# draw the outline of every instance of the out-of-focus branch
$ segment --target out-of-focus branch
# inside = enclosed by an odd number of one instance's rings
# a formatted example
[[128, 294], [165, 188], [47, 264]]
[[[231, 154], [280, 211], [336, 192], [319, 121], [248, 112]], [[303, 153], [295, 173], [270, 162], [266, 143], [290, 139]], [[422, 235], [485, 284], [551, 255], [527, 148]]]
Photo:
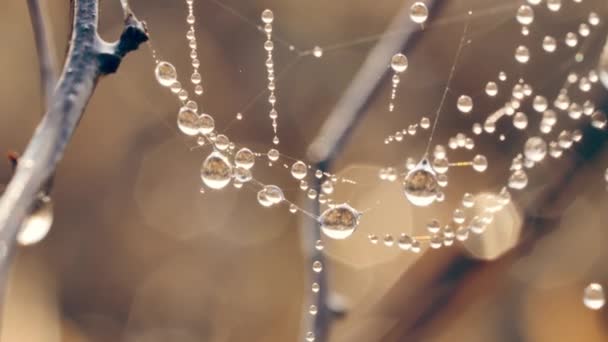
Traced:
[[40, 5], [39, 0], [27, 0], [38, 56], [39, 64], [41, 93], [45, 104], [45, 109], [49, 106], [54, 90], [57, 79], [56, 63], [55, 58], [55, 53], [52, 42], [51, 35], [47, 33], [45, 18]]
[[[327, 340], [331, 323], [332, 315], [327, 300], [328, 295], [327, 280], [327, 267], [323, 253], [315, 247], [316, 242], [321, 238], [320, 228], [317, 221], [312, 220], [308, 217], [303, 217], [301, 231], [300, 229], [302, 249], [305, 261], [306, 276], [305, 295], [303, 296], [304, 306], [304, 314], [302, 319], [303, 335], [310, 331], [314, 333], [316, 342]], [[321, 180], [314, 176], [309, 186], [320, 194], [321, 192]], [[315, 217], [319, 217], [320, 213], [320, 205], [318, 201], [312, 201], [310, 211]], [[314, 272], [311, 265], [316, 261], [322, 262], [323, 270], [320, 272]], [[309, 305], [315, 305], [318, 311], [316, 315], [309, 315]], [[314, 293], [311, 288], [312, 283], [319, 283], [319, 292]], [[327, 167], [323, 164], [316, 164], [315, 169], [325, 171]]]
[[[323, 124], [318, 134], [309, 147], [308, 152], [309, 158], [316, 162], [331, 162], [341, 151], [348, 140], [353, 130], [364, 115], [366, 110], [381, 88], [389, 74], [389, 63], [394, 54], [405, 49], [412, 48], [423, 31], [419, 30], [420, 25], [410, 21], [410, 2], [400, 10], [391, 23], [386, 32], [369, 54], [353, 80]], [[443, 0], [427, 0], [425, 2], [430, 12], [431, 19]]]
[[[409, 17], [411, 4], [406, 4], [397, 14], [383, 36], [369, 54], [354, 79], [346, 90], [321, 128], [319, 133], [308, 149], [309, 158], [313, 161], [316, 169], [327, 171], [335, 158], [340, 152], [371, 102], [377, 94], [388, 74], [388, 64], [394, 54], [406, 48], [413, 47], [414, 43], [420, 34], [419, 25], [412, 22]], [[316, 294], [312, 293], [303, 297], [306, 305], [314, 304], [319, 309], [316, 316], [310, 317], [307, 309], [303, 322], [304, 333], [311, 331], [315, 333], [315, 341], [322, 342], [327, 340], [333, 315], [327, 303], [328, 294], [326, 274], [327, 270], [322, 253], [315, 248], [315, 243], [320, 237], [320, 228], [317, 222], [313, 222], [314, 227], [309, 227], [310, 223], [303, 223], [302, 232], [302, 248], [307, 261], [307, 281], [316, 282], [320, 285], [320, 292]], [[426, 3], [433, 17], [442, 0], [427, 0]], [[323, 262], [323, 271], [319, 273], [311, 271], [311, 264], [317, 260]], [[320, 205], [316, 200], [311, 211], [317, 218], [320, 214]], [[315, 178], [311, 187], [320, 192], [320, 180]], [[310, 292], [309, 282], [307, 287]]]
[[126, 13], [125, 28], [117, 42], [109, 43], [102, 40], [97, 33], [98, 17], [98, 0], [72, 0], [73, 18], [72, 35], [64, 69], [46, 113], [36, 130], [20, 160], [13, 176], [0, 200], [0, 249], [2, 253], [0, 260], [0, 286], [5, 286], [11, 258], [15, 248], [16, 238], [24, 220], [28, 217], [40, 193], [54, 173], [56, 168], [93, 92], [99, 77], [116, 71], [123, 57], [149, 39], [144, 23], [140, 21], [130, 12]]

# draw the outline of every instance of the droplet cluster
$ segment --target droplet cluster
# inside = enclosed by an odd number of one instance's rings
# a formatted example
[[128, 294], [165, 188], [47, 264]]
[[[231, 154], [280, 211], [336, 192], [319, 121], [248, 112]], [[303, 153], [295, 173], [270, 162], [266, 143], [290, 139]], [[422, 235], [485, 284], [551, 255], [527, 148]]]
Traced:
[[[365, 232], [370, 243], [417, 253], [427, 246], [432, 249], [447, 247], [484, 233], [492, 227], [495, 216], [512, 201], [511, 193], [527, 189], [534, 178], [530, 176], [535, 166], [559, 158], [584, 138], [581, 128], [558, 128], [563, 121], [585, 121], [595, 129], [606, 130], [607, 117], [587, 95], [602, 81], [608, 84], [608, 44], [600, 60], [599, 66], [580, 71], [585, 55], [584, 43], [601, 21], [595, 11], [562, 37], [534, 28], [541, 38], [536, 49], [532, 44], [533, 34], [512, 46], [514, 53], [509, 60], [520, 73], [500, 71], [491, 79], [483, 82], [477, 92], [455, 92], [451, 87], [461, 50], [469, 45], [468, 25], [472, 14], [470, 10], [443, 96], [438, 103], [436, 117], [418, 116], [405, 128], [393, 132], [384, 139], [384, 144], [423, 138], [427, 143], [426, 150], [416, 155], [403, 155], [405, 163], [377, 168], [379, 180], [387, 182], [403, 193], [403, 205], [418, 209], [435, 205], [454, 195], [445, 189], [452, 183], [448, 176], [454, 168], [467, 167], [474, 173], [484, 174], [492, 167], [492, 174], [503, 177], [504, 182], [493, 193], [484, 193], [483, 201], [470, 188], [456, 197], [457, 206], [451, 210], [448, 223], [432, 216], [427, 220], [424, 234]], [[238, 189], [247, 183], [256, 190], [256, 203], [265, 208], [287, 208], [290, 212], [306, 215], [317, 222], [324, 239], [345, 240], [361, 233], [362, 213], [349, 204], [335, 200], [334, 194], [340, 184], [357, 184], [355, 180], [346, 179], [314, 167], [299, 159], [284, 155], [278, 149], [277, 120], [273, 30], [274, 13], [269, 9], [262, 11], [260, 31], [266, 36], [263, 46], [266, 53], [267, 91], [273, 130], [272, 148], [262, 153], [231, 141], [229, 137], [216, 131], [213, 116], [202, 112], [196, 102], [189, 99], [187, 92], [179, 81], [177, 71], [171, 63], [157, 59], [155, 74], [157, 81], [176, 95], [181, 104], [177, 116], [177, 127], [184, 135], [195, 137], [199, 148], [210, 148], [200, 167], [202, 189], [221, 190], [231, 184]], [[557, 58], [556, 50], [563, 48], [569, 51], [570, 62], [580, 67], [568, 74], [557, 94], [548, 94], [525, 78], [525, 68], [544, 59]], [[254, 176], [254, 167], [259, 163], [281, 167], [289, 174], [304, 198], [318, 202], [322, 208], [319, 214], [310, 213], [291, 202], [279, 185], [261, 183]], [[482, 135], [501, 141], [521, 136], [523, 142], [511, 160], [508, 170], [499, 170], [480, 150]], [[559, 12], [562, 8], [561, 0], [546, 0], [543, 8], [540, 0], [529, 0], [515, 8], [514, 19], [521, 27], [521, 34], [526, 37], [537, 24], [535, 17]], [[445, 111], [472, 122], [471, 132], [458, 132], [439, 142], [433, 141], [435, 130], [440, 129], [439, 120], [445, 104]], [[193, 0], [187, 0], [189, 29], [187, 35], [193, 69], [191, 82], [197, 95], [202, 94], [194, 23]], [[410, 64], [404, 53], [395, 53], [390, 60], [390, 89], [389, 112], [394, 111], [398, 87]], [[604, 306], [604, 293], [600, 284], [591, 284], [585, 289], [583, 302], [587, 307], [596, 310]], [[410, 9], [410, 20], [421, 25], [426, 24], [430, 12], [423, 2], [415, 2]], [[298, 56], [322, 57], [325, 52], [340, 48], [340, 44], [298, 52]], [[498, 102], [492, 113], [481, 113], [479, 109], [484, 100]], [[321, 274], [325, 266], [321, 260], [314, 260], [310, 266], [313, 273]], [[314, 317], [320, 309], [312, 302], [307, 311]], [[317, 251], [324, 251], [323, 239], [314, 242]], [[314, 331], [305, 333], [305, 341], [315, 341]], [[316, 294], [321, 290], [318, 282], [311, 284], [311, 291]], [[608, 184], [608, 169], [603, 176]], [[291, 51], [298, 50], [293, 46], [289, 46]], [[240, 111], [236, 119], [243, 118]]]

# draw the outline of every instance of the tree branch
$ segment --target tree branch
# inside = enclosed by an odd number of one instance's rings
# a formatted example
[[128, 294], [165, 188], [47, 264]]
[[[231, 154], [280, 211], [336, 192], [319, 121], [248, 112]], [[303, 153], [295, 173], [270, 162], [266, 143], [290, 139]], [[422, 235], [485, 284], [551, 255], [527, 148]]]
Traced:
[[57, 79], [57, 76], [55, 56], [52, 42], [50, 36], [46, 34], [45, 18], [43, 14], [38, 0], [27, 0], [35, 41], [39, 63], [41, 93], [45, 104], [44, 106], [45, 110], [49, 106], [54, 90]]
[[47, 112], [38, 126], [17, 166], [15, 173], [0, 200], [0, 249], [2, 253], [0, 263], [0, 286], [6, 285], [10, 260], [15, 250], [16, 238], [24, 220], [28, 217], [40, 193], [54, 173], [56, 168], [93, 92], [99, 77], [116, 71], [123, 57], [148, 39], [144, 23], [139, 21], [130, 12], [126, 12], [125, 28], [119, 40], [113, 43], [104, 42], [97, 33], [98, 17], [98, 0], [72, 0], [73, 20], [71, 41], [63, 72]]

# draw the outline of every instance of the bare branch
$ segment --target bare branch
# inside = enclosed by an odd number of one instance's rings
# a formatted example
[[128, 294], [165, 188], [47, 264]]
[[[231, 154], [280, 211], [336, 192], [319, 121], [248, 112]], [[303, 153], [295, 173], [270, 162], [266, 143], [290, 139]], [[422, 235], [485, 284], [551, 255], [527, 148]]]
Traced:
[[57, 66], [55, 58], [55, 53], [52, 42], [51, 36], [47, 33], [44, 14], [42, 12], [40, 4], [38, 0], [27, 0], [35, 41], [37, 51], [38, 55], [41, 87], [41, 92], [45, 106], [45, 110], [49, 106], [57, 80]]
[[48, 110], [35, 132], [18, 164], [14, 175], [0, 201], [0, 249], [3, 253], [0, 262], [0, 286], [5, 286], [11, 257], [14, 252], [16, 236], [23, 222], [31, 211], [39, 194], [53, 174], [94, 90], [96, 83], [100, 76], [116, 71], [123, 57], [148, 39], [144, 24], [136, 19], [131, 13], [125, 19], [125, 28], [119, 40], [113, 44], [102, 41], [97, 32], [98, 16], [98, 0], [72, 0], [74, 16], [70, 46], [63, 72]]

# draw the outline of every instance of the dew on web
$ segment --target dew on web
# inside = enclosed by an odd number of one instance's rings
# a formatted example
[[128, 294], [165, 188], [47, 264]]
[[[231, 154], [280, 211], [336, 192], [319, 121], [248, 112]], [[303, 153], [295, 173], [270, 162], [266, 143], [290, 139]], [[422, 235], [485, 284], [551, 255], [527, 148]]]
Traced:
[[407, 57], [401, 53], [397, 53], [392, 57], [391, 62], [391, 67], [394, 72], [392, 79], [392, 86], [389, 105], [389, 110], [391, 113], [394, 109], [394, 101], [396, 98], [396, 94], [400, 81], [400, 77], [399, 75], [407, 70], [409, 63]]
[[[522, 65], [555, 57], [569, 50], [572, 66], [585, 60], [586, 40], [600, 23], [600, 17], [593, 11], [584, 22], [578, 22], [566, 35], [540, 31], [534, 17], [542, 18], [543, 11], [560, 12], [562, 1], [546, 0], [546, 9], [540, 0], [529, 0], [511, 10], [525, 37], [517, 36], [522, 40], [511, 47], [510, 60], [520, 73], [498, 71], [498, 77], [481, 84], [478, 95], [472, 91], [457, 93], [451, 87], [461, 52], [470, 42], [468, 30], [472, 12], [468, 13], [459, 45], [441, 98], [434, 116], [416, 118], [385, 138], [385, 144], [422, 139], [428, 131], [426, 152], [416, 157], [405, 156], [405, 172], [401, 167], [389, 166], [378, 169], [378, 178], [401, 188], [406, 199], [414, 208], [426, 207], [452, 196], [448, 175], [454, 167], [467, 167], [478, 173], [485, 173], [489, 167], [488, 157], [478, 153], [476, 145], [483, 146], [480, 135], [487, 134], [497, 140], [510, 142], [513, 136], [522, 136], [523, 145], [504, 174], [501, 192], [484, 202], [485, 209], [473, 214], [472, 210], [481, 205], [473, 190], [468, 188], [456, 198], [456, 204], [446, 225], [435, 218], [427, 220], [427, 235], [389, 234], [382, 232], [364, 232], [371, 244], [418, 253], [426, 246], [435, 249], [451, 246], [456, 241], [466, 241], [471, 234], [479, 235], [489, 230], [495, 214], [512, 201], [509, 190], [522, 191], [535, 179], [532, 175], [534, 166], [560, 157], [584, 137], [579, 128], [560, 127], [562, 121], [584, 121], [597, 130], [606, 129], [606, 115], [589, 100], [578, 96], [590, 93], [600, 80], [608, 83], [608, 52], [604, 52], [598, 70], [571, 70], [558, 95], [543, 93], [545, 88], [525, 80]], [[336, 240], [347, 240], [355, 234], [361, 234], [359, 224], [363, 214], [356, 209], [332, 198], [340, 183], [357, 185], [356, 181], [338, 177], [313, 167], [300, 159], [282, 155], [277, 148], [268, 148], [265, 153], [257, 153], [230, 140], [227, 135], [215, 132], [215, 121], [210, 114], [199, 114], [198, 104], [188, 98], [188, 92], [178, 80], [177, 70], [169, 62], [158, 60], [155, 53], [155, 75], [159, 84], [170, 89], [182, 103], [177, 116], [177, 127], [184, 135], [195, 137], [202, 149], [212, 148], [201, 167], [201, 179], [208, 189], [223, 189], [232, 182], [237, 189], [250, 182], [244, 189], [257, 186], [257, 202], [264, 207], [283, 207], [290, 212], [306, 215], [317, 221], [323, 236]], [[278, 146], [275, 65], [273, 58], [275, 41], [298, 53], [294, 61], [303, 56], [322, 57], [325, 52], [360, 44], [355, 41], [301, 51], [273, 36], [274, 13], [266, 9], [261, 16], [263, 25], [259, 28], [266, 38], [263, 46], [266, 53], [267, 91], [274, 136], [271, 143]], [[318, 202], [325, 210], [318, 216], [307, 212], [287, 199], [280, 186], [259, 184], [252, 172], [257, 158], [273, 167], [278, 165], [288, 172], [296, 190], [301, 191], [305, 200]], [[477, 122], [470, 123], [472, 136], [460, 132], [442, 138], [448, 140], [434, 145], [433, 140], [444, 105], [454, 111], [454, 101], [462, 119], [474, 118]], [[193, 70], [190, 78], [195, 94], [200, 95], [197, 89], [201, 82], [194, 23], [193, 0], [187, 0], [189, 11], [187, 19], [189, 26], [187, 33]], [[401, 75], [408, 69], [408, 58], [398, 52], [392, 57], [390, 65], [392, 72], [389, 110], [393, 112]], [[410, 18], [415, 23], [426, 24], [429, 15], [428, 8], [420, 1], [410, 7]], [[499, 100], [504, 95], [507, 101], [494, 112], [481, 118], [484, 100]], [[325, 273], [322, 260], [316, 260], [310, 266], [316, 274]], [[309, 302], [307, 313], [315, 317], [321, 308]], [[326, 249], [322, 240], [313, 240], [315, 249], [320, 252]], [[321, 290], [320, 283], [312, 282], [311, 291], [316, 294]], [[310, 331], [304, 335], [307, 341], [315, 341], [314, 333]], [[475, 150], [467, 158], [453, 156]], [[236, 115], [236, 120], [242, 119], [247, 107]], [[508, 125], [497, 125], [502, 120], [508, 120]], [[604, 175], [608, 184], [608, 169]]]

